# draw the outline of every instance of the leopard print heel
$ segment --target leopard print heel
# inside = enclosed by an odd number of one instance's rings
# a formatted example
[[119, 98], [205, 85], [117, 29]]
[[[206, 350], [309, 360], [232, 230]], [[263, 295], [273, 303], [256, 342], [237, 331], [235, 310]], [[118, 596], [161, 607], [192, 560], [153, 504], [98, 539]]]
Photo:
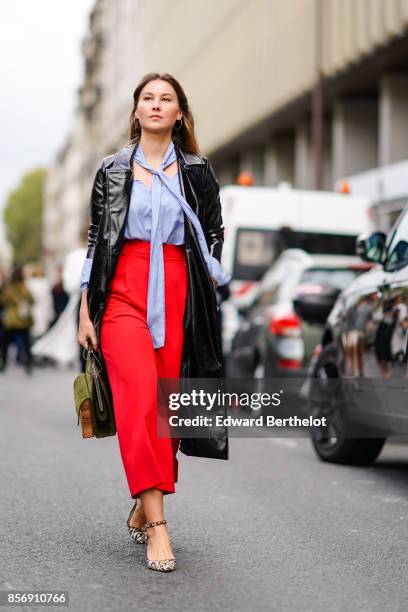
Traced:
[[[150, 560], [147, 556], [147, 564], [148, 568], [154, 570], [158, 571], [167, 572], [172, 571], [176, 569], [176, 559], [174, 558], [159, 560]], [[144, 527], [146, 530], [151, 527], [162, 524], [166, 524], [167, 520], [163, 520], [150, 523], [146, 523]]]
[[138, 543], [143, 544], [147, 543], [147, 532], [145, 528], [139, 528], [130, 526], [130, 520], [133, 513], [136, 508], [137, 504], [137, 500], [132, 508], [127, 521], [127, 525], [129, 533], [132, 539]]

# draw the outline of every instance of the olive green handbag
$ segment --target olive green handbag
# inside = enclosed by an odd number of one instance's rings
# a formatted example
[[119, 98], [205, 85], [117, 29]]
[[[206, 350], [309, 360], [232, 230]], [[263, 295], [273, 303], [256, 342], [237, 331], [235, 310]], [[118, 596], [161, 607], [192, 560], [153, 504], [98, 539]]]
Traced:
[[81, 421], [81, 426], [83, 438], [93, 437], [100, 438], [110, 436], [116, 434], [116, 428], [112, 396], [110, 390], [105, 383], [103, 379], [102, 372], [103, 366], [90, 343], [88, 349], [84, 349], [86, 356], [86, 363], [85, 372], [78, 375], [74, 381], [74, 396], [76, 409], [78, 420], [78, 426]]

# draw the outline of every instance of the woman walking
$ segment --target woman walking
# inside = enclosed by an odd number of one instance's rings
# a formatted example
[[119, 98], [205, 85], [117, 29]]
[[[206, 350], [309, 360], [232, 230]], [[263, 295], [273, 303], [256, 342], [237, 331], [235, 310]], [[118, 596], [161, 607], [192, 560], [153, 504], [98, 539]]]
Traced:
[[220, 263], [224, 233], [219, 195], [219, 187], [207, 158], [200, 157], [194, 131], [194, 121], [185, 93], [176, 79], [168, 74], [151, 73], [144, 77], [134, 91], [130, 136], [132, 144], [104, 159], [96, 175], [91, 198], [91, 222], [88, 234], [88, 252], [82, 272], [81, 287], [82, 294], [78, 340], [87, 349], [89, 340], [101, 354], [112, 394], [120, 450], [131, 497], [136, 500], [128, 519], [129, 534], [139, 543], [147, 543], [147, 567], [167, 572], [176, 568], [163, 508], [163, 496], [174, 492], [178, 476], [177, 450], [189, 455], [228, 459], [228, 438], [181, 441], [176, 438], [157, 438], [156, 427], [158, 409], [157, 382], [159, 378], [222, 377], [224, 372], [218, 325], [218, 311], [215, 286], [227, 283], [231, 277], [222, 270]]

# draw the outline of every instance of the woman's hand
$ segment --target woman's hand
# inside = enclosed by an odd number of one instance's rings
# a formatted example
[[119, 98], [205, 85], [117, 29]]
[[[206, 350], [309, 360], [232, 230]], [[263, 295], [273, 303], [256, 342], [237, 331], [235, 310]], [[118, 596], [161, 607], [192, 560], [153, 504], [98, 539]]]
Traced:
[[88, 339], [90, 339], [94, 349], [98, 351], [96, 332], [93, 324], [89, 317], [87, 318], [81, 316], [79, 326], [77, 341], [85, 348], [89, 350]]
[[93, 324], [89, 316], [87, 301], [87, 288], [82, 293], [81, 303], [80, 310], [80, 317], [78, 334], [77, 339], [81, 346], [89, 350], [88, 339], [90, 339], [94, 349], [98, 351], [97, 339], [96, 332]]

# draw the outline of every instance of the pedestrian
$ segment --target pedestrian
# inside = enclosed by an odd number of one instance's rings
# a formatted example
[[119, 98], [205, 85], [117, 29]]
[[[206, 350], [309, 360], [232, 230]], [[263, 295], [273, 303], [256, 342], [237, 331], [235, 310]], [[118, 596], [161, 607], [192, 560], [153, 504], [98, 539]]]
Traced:
[[10, 280], [5, 286], [1, 294], [1, 299], [3, 311], [3, 324], [5, 335], [1, 348], [2, 352], [0, 363], [1, 363], [0, 370], [5, 370], [7, 363], [9, 345], [14, 342], [17, 350], [18, 361], [23, 365], [27, 373], [31, 374], [32, 363], [30, 330], [34, 323], [32, 312], [32, 308], [34, 303], [34, 298], [25, 284], [21, 265], [17, 264], [12, 270]]
[[33, 343], [40, 338], [48, 330], [53, 317], [53, 307], [51, 289], [50, 283], [44, 273], [43, 265], [38, 263], [33, 266], [31, 275], [27, 278], [26, 285], [34, 299], [32, 311], [34, 322], [31, 333]]
[[4, 304], [2, 300], [2, 294], [4, 289], [6, 285], [6, 273], [4, 269], [0, 266], [0, 371], [3, 366], [3, 362], [4, 344], [6, 340], [6, 332], [4, 328], [3, 321], [4, 308]]
[[217, 440], [157, 438], [155, 423], [158, 408], [157, 383], [159, 378], [222, 377], [224, 371], [218, 325], [218, 308], [215, 287], [227, 283], [231, 278], [220, 265], [224, 233], [218, 183], [208, 159], [200, 156], [194, 130], [194, 120], [183, 87], [169, 74], [149, 73], [141, 80], [134, 91], [129, 145], [104, 159], [96, 175], [91, 196], [91, 221], [88, 233], [88, 250], [82, 271], [81, 288], [82, 293], [78, 341], [85, 349], [89, 340], [100, 353], [112, 393], [119, 445], [131, 496], [135, 501], [128, 520], [129, 534], [140, 543], [147, 542], [147, 567], [167, 572], [176, 568], [163, 509], [163, 496], [174, 493], [178, 475], [177, 450], [189, 455], [228, 459], [228, 440], [226, 436]]
[[57, 270], [57, 276], [53, 286], [51, 292], [53, 307], [53, 317], [49, 325], [49, 328], [53, 326], [59, 318], [61, 314], [64, 310], [69, 300], [69, 295], [64, 288], [63, 283], [63, 269], [60, 265]]
[[393, 358], [391, 348], [391, 342], [398, 318], [398, 311], [394, 311], [394, 297], [386, 298], [382, 303], [382, 309], [380, 314], [381, 318], [375, 332], [374, 349], [377, 360], [382, 377], [386, 379], [390, 378], [392, 373], [392, 364]]

